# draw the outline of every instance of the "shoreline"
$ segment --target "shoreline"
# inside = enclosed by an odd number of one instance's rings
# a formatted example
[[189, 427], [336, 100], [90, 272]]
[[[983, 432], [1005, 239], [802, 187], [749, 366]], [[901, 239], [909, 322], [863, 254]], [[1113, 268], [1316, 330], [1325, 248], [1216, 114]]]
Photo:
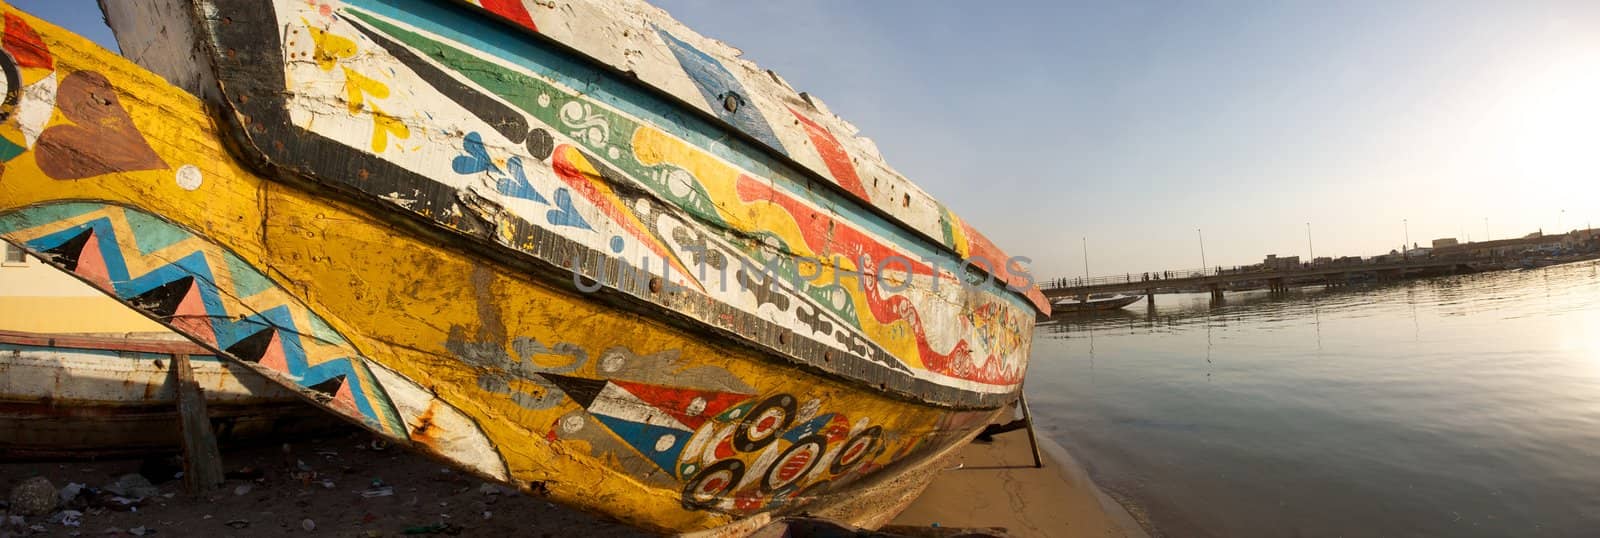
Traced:
[[944, 528], [1005, 528], [1009, 536], [1094, 536], [1136, 538], [1149, 538], [1149, 534], [1126, 508], [1094, 483], [1083, 466], [1064, 447], [1045, 437], [1038, 437], [1044, 469], [1033, 468], [1026, 434], [1022, 431], [996, 435], [993, 443], [971, 443], [961, 448], [923, 493], [882, 530], [893, 532], [897, 528], [926, 528], [935, 525]]

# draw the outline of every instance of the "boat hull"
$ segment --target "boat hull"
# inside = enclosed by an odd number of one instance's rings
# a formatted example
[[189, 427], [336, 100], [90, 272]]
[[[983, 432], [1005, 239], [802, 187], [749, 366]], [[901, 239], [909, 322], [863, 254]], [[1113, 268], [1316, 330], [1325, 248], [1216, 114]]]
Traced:
[[[849, 509], [862, 492], [915, 493], [939, 458], [964, 442], [998, 412], [994, 407], [937, 405], [782, 359], [727, 333], [755, 330], [755, 324], [711, 327], [648, 308], [615, 294], [583, 294], [544, 267], [506, 262], [424, 226], [411, 225], [303, 184], [264, 180], [231, 157], [203, 103], [147, 72], [40, 21], [6, 8], [8, 37], [22, 24], [37, 45], [8, 51], [21, 67], [21, 98], [2, 131], [16, 148], [0, 173], [0, 236], [231, 360], [366, 428], [483, 476], [657, 531], [749, 530], [748, 524], [781, 514], [834, 509], [846, 521], [881, 522], [885, 508]], [[660, 296], [674, 291], [645, 283], [639, 293]]]
[[270, 382], [245, 367], [219, 360], [198, 346], [183, 341], [67, 336], [0, 331], [0, 458], [35, 458], [133, 456], [177, 451], [181, 441], [170, 360], [172, 352], [190, 353], [195, 379], [206, 398], [208, 414], [220, 444], [243, 444], [269, 438], [288, 438], [332, 432], [348, 427], [323, 411], [305, 403], [294, 392]]
[[1105, 300], [1077, 301], [1072, 300], [1058, 301], [1052, 305], [1052, 315], [1068, 315], [1077, 313], [1116, 310], [1120, 309], [1144, 299], [1144, 296], [1131, 295]]

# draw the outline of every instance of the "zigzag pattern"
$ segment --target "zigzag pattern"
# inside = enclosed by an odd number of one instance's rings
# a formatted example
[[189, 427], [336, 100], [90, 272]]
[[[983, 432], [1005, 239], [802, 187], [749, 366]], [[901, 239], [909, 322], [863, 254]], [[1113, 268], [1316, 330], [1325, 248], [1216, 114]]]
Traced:
[[393, 404], [352, 345], [296, 299], [237, 256], [184, 229], [138, 210], [100, 203], [74, 202], [31, 207], [0, 216], [0, 234], [135, 308], [148, 313], [183, 334], [235, 358], [284, 375], [301, 386], [321, 394], [328, 407], [358, 419], [379, 430], [406, 437], [406, 428]]

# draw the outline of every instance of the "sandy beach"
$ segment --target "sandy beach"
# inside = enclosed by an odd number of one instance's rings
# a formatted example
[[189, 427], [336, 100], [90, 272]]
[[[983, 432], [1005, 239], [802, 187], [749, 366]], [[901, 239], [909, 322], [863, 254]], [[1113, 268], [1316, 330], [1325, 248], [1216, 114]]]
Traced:
[[1143, 537], [1147, 535], [1124, 508], [1096, 487], [1083, 468], [1062, 447], [1044, 438], [1039, 438], [1044, 467], [1034, 469], [1026, 432], [1016, 431], [996, 436], [993, 443], [974, 442], [963, 448], [953, 461], [915, 502], [891, 524], [898, 527], [914, 527], [1003, 528], [1008, 535], [1022, 537]]
[[[0, 520], [0, 536], [109, 536], [154, 535], [281, 536], [287, 534], [346, 536], [506, 535], [529, 536], [645, 536], [637, 530], [488, 484], [406, 451], [373, 445], [368, 434], [355, 432], [328, 438], [223, 451], [229, 481], [219, 490], [198, 499], [185, 493], [171, 458], [0, 463], [0, 488], [7, 492], [33, 476], [48, 479], [57, 491], [77, 483], [87, 487], [49, 514]], [[994, 528], [1012, 536], [1143, 537], [1143, 533], [1122, 508], [1099, 491], [1067, 453], [1044, 439], [1045, 468], [1033, 469], [1025, 432], [998, 435], [994, 443], [973, 443], [959, 452], [919, 499], [885, 530], [913, 532], [938, 526], [945, 530]], [[112, 484], [134, 472], [152, 481], [153, 495], [138, 501], [114, 494]]]

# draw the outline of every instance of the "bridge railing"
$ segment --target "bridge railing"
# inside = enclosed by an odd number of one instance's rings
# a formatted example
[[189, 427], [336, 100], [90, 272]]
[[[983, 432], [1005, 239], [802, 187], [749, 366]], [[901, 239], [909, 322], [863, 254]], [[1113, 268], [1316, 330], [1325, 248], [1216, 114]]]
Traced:
[[1340, 268], [1366, 269], [1412, 265], [1434, 261], [1427, 258], [1414, 258], [1377, 263], [1368, 262], [1362, 263], [1335, 262], [1316, 264], [1305, 262], [1295, 265], [1284, 265], [1268, 267], [1258, 265], [1246, 266], [1226, 266], [1157, 271], [1153, 272], [1095, 276], [1090, 278], [1074, 277], [1047, 279], [1039, 283], [1040, 290], [1066, 289], [1145, 282], [1157, 283], [1170, 280], [1241, 274], [1258, 275], [1266, 277]]
[[1040, 288], [1044, 290], [1146, 282], [1157, 282], [1169, 280], [1195, 278], [1249, 271], [1241, 266], [1225, 267], [1197, 268], [1096, 276], [1088, 278], [1072, 277], [1048, 279], [1040, 283]]

